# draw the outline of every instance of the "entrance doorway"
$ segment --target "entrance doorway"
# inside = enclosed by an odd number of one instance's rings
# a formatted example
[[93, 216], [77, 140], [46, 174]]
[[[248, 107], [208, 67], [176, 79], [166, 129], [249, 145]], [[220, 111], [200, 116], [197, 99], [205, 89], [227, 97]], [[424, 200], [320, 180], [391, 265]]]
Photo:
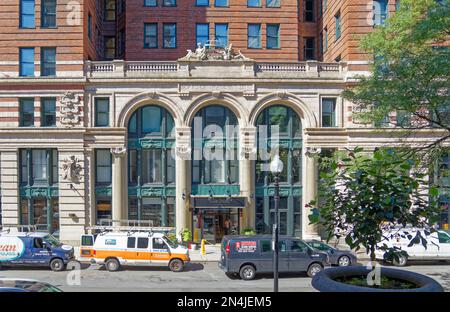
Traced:
[[233, 209], [217, 208], [208, 208], [206, 209], [194, 209], [193, 214], [193, 234], [194, 242], [199, 242], [203, 239], [211, 243], [220, 243], [224, 235], [235, 235], [239, 234], [242, 215], [242, 209], [237, 208]]

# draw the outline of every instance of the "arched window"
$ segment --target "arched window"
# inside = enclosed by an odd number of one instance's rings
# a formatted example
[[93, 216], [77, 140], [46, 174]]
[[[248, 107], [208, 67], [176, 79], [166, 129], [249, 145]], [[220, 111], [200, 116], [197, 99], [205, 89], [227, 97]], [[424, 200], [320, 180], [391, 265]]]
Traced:
[[175, 156], [172, 148], [175, 143], [174, 120], [170, 113], [164, 108], [154, 105], [140, 107], [131, 117], [128, 126], [128, 172], [129, 204], [128, 219], [133, 220], [152, 221], [153, 226], [175, 226]]
[[[193, 135], [192, 136], [193, 145], [192, 160], [192, 185], [202, 184], [203, 185], [238, 184], [239, 180], [238, 134], [239, 132], [237, 119], [233, 112], [224, 106], [213, 105], [202, 109], [197, 113], [193, 121], [192, 128]], [[221, 193], [220, 188], [214, 190], [210, 189], [214, 194]]]
[[284, 165], [283, 171], [280, 175], [280, 234], [300, 235], [301, 231], [301, 193], [302, 171], [302, 127], [300, 118], [291, 108], [280, 105], [275, 105], [266, 109], [258, 116], [256, 124], [258, 132], [258, 156], [255, 167], [256, 199], [256, 228], [259, 233], [270, 233], [274, 218], [274, 202], [273, 197], [274, 191], [273, 180], [273, 176], [270, 170], [269, 165], [272, 159], [271, 156], [277, 148], [280, 157]]

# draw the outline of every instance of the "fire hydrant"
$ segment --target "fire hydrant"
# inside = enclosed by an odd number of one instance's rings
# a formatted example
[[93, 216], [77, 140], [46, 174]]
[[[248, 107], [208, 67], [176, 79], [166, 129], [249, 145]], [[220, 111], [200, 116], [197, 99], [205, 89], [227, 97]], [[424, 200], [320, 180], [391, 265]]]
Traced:
[[206, 243], [205, 239], [202, 239], [201, 242], [201, 255], [206, 255], [206, 254], [205, 241]]

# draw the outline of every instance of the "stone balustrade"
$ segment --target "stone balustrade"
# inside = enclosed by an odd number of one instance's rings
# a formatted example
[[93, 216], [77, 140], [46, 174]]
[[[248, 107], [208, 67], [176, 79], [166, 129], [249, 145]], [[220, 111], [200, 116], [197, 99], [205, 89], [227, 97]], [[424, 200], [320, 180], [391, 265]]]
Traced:
[[338, 79], [343, 77], [343, 73], [347, 71], [347, 67], [346, 63], [325, 63], [314, 61], [283, 63], [272, 63], [268, 62], [260, 63], [251, 60], [235, 61], [185, 61], [163, 62], [150, 62], [146, 61], [138, 62], [135, 61], [131, 62], [118, 60], [107, 62], [97, 62], [87, 61], [85, 64], [85, 74], [89, 79], [128, 78], [184, 78], [188, 77], [205, 78], [224, 78], [224, 74], [228, 78], [309, 78], [334, 78]]

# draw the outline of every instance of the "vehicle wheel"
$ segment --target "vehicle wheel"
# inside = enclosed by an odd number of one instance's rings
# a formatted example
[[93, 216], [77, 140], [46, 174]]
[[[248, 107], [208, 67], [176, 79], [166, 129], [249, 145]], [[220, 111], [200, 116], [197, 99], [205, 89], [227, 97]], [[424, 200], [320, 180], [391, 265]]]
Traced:
[[106, 267], [108, 271], [112, 272], [117, 271], [120, 269], [120, 264], [118, 260], [116, 259], [108, 259], [105, 264]]
[[62, 260], [58, 258], [57, 259], [53, 259], [50, 263], [50, 268], [51, 270], [56, 272], [63, 271], [65, 266], [63, 260]]
[[318, 263], [314, 263], [310, 265], [308, 269], [307, 274], [310, 277], [314, 277], [315, 275], [323, 270], [323, 266]]
[[240, 270], [239, 276], [240, 274], [241, 279], [246, 280], [252, 280], [254, 279], [256, 275], [256, 271], [254, 267], [251, 265], [244, 265]]
[[351, 261], [349, 257], [347, 256], [341, 256], [338, 260], [338, 266], [344, 266], [342, 267], [349, 266], [351, 265]]
[[398, 256], [398, 260], [396, 257], [393, 257], [392, 263], [396, 266], [401, 267], [406, 266], [407, 262], [407, 257], [405, 255], [399, 254]]
[[170, 261], [169, 266], [170, 270], [173, 272], [181, 272], [183, 270], [184, 266], [184, 264], [182, 260], [178, 259], [174, 259]]

